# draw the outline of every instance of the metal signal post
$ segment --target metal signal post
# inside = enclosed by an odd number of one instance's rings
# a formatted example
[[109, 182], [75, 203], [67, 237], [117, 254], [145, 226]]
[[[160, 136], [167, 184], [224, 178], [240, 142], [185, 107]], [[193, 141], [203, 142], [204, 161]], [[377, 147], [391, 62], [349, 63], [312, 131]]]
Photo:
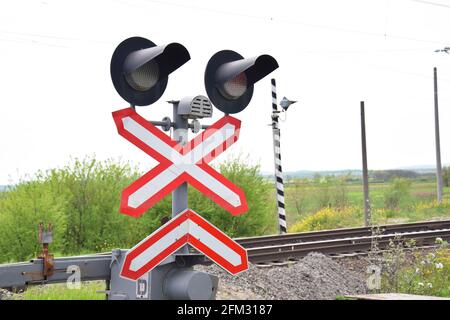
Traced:
[[280, 141], [279, 116], [279, 112], [277, 106], [276, 83], [275, 79], [271, 79], [272, 91], [272, 121], [273, 143], [274, 156], [275, 172], [276, 194], [278, 215], [279, 225], [279, 233], [283, 234], [287, 232], [287, 227], [285, 210], [284, 187], [281, 162]]
[[[188, 120], [182, 116], [178, 112], [178, 108], [179, 102], [173, 102], [173, 111], [174, 127], [173, 140], [178, 141], [179, 144], [184, 145], [187, 143], [188, 135]], [[175, 218], [179, 214], [188, 208], [188, 186], [186, 182], [182, 184], [172, 192], [172, 218]], [[187, 245], [185, 245], [178, 251], [181, 253], [189, 253], [189, 249]]]

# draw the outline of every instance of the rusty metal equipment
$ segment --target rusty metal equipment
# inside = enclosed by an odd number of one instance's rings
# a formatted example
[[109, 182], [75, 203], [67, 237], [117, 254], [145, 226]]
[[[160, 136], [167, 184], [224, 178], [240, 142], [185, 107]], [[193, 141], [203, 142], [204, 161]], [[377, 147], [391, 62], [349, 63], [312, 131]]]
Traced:
[[42, 273], [45, 280], [47, 277], [52, 276], [54, 271], [54, 255], [49, 252], [49, 245], [53, 240], [53, 227], [51, 223], [49, 223], [47, 229], [44, 231], [44, 227], [43, 222], [39, 223], [38, 235], [39, 241], [42, 245], [42, 249], [41, 253], [36, 257], [43, 260], [43, 268]]

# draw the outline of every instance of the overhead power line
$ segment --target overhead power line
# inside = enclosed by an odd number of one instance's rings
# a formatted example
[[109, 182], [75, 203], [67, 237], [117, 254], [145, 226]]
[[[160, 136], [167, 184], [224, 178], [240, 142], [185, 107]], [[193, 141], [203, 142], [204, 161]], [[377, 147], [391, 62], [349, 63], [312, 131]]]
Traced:
[[[207, 7], [193, 5], [189, 4], [170, 2], [158, 0], [142, 0], [138, 3], [128, 3], [124, 0], [116, 0], [116, 2], [126, 6], [135, 6], [148, 7], [148, 5], [152, 3], [165, 6], [178, 7], [183, 9], [187, 9], [203, 11], [248, 19], [248, 18], [266, 21], [272, 23], [280, 23], [295, 24], [318, 29], [325, 29], [339, 32], [352, 33], [370, 36], [379, 37], [408, 41], [437, 44], [446, 44], [446, 42], [426, 39], [421, 39], [402, 35], [388, 34], [385, 32], [374, 32], [343, 27], [330, 25], [315, 24], [302, 21], [296, 18], [288, 17], [277, 17], [257, 15], [244, 13], [242, 12], [228, 11]], [[411, 0], [414, 1], [422, 1], [420, 0]]]
[[[124, 0], [116, 0], [117, 3], [127, 6], [137, 6], [148, 7], [149, 4], [153, 3], [159, 5], [177, 7], [184, 9], [188, 9], [211, 12], [212, 13], [238, 17], [247, 19], [250, 18], [266, 21], [270, 23], [277, 23], [294, 24], [312, 28], [329, 30], [337, 32], [350, 33], [376, 37], [380, 37], [407, 41], [434, 44], [445, 45], [449, 42], [417, 38], [401, 35], [391, 34], [384, 32], [379, 32], [354, 29], [339, 26], [315, 24], [301, 21], [295, 18], [287, 17], [274, 17], [248, 14], [240, 12], [235, 12], [181, 3], [169, 2], [157, 0], [142, 0], [138, 2], [131, 3]], [[58, 46], [58, 45], [43, 43], [42, 38], [46, 38], [56, 41], [88, 42], [98, 44], [113, 44], [112, 42], [96, 39], [84, 39], [53, 35], [32, 33], [8, 31], [0, 30], [0, 34], [2, 33], [20, 35], [32, 38], [41, 38], [39, 44], [42, 44], [52, 46]], [[450, 5], [441, 4], [422, 0], [409, 0], [411, 1], [442, 6], [450, 8]], [[326, 50], [330, 53], [335, 51]], [[8, 41], [10, 40], [2, 39], [2, 41]]]
[[411, 1], [420, 3], [429, 5], [442, 7], [449, 8], [450, 8], [450, 5], [446, 4], [433, 2], [429, 1], [421, 0], [409, 0]]

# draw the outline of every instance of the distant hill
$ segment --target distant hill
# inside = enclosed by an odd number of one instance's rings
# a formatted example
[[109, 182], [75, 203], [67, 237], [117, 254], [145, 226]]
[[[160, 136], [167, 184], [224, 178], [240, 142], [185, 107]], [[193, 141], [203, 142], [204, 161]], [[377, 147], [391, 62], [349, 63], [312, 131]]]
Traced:
[[[369, 170], [370, 176], [374, 178], [382, 178], [388, 177], [392, 175], [403, 177], [411, 177], [413, 178], [422, 175], [435, 174], [435, 165], [422, 165], [420, 166], [409, 166], [401, 167], [393, 169], [381, 170]], [[328, 170], [314, 171], [310, 170], [288, 171], [284, 172], [283, 174], [286, 179], [295, 178], [313, 178], [317, 175], [324, 176], [337, 176], [350, 175], [354, 177], [358, 178], [362, 176], [362, 170], [352, 169], [348, 169], [346, 170]], [[265, 171], [260, 174], [265, 177], [273, 177], [273, 173]], [[444, 164], [443, 167], [450, 166], [450, 164]]]
[[323, 176], [338, 176], [349, 175], [358, 177], [363, 175], [361, 170], [336, 170], [314, 171], [309, 171], [303, 170], [299, 171], [286, 172], [283, 174], [287, 177], [294, 178], [313, 178], [318, 175]]
[[[401, 167], [397, 169], [403, 170], [407, 170], [414, 171], [418, 173], [435, 173], [436, 169], [436, 166], [434, 165], [425, 165], [421, 166], [415, 166]], [[442, 167], [450, 167], [450, 164], [443, 164]]]
[[[350, 175], [358, 177], [362, 176], [362, 171], [360, 170], [336, 170], [316, 171], [301, 170], [299, 171], [289, 171], [283, 172], [284, 177], [289, 178], [313, 178], [317, 175], [324, 176], [335, 176]], [[273, 173], [267, 172], [261, 172], [261, 176], [262, 175], [266, 177], [273, 176]]]

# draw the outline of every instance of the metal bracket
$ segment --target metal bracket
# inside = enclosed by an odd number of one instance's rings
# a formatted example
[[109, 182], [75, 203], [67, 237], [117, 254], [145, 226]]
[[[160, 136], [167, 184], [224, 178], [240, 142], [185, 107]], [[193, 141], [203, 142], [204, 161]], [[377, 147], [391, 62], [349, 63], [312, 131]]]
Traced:
[[[164, 117], [161, 121], [152, 121], [154, 120], [148, 121], [152, 124], [156, 126], [160, 126], [164, 131], [169, 131], [171, 127], [172, 128], [175, 127], [175, 123], [171, 121], [172, 120], [168, 117]], [[197, 133], [200, 129], [206, 129], [210, 126], [208, 125], [201, 125], [197, 123], [192, 122], [188, 124], [188, 128], [192, 129], [195, 134], [196, 132], [194, 131], [198, 130]]]
[[196, 134], [197, 133], [201, 130], [201, 126], [200, 122], [196, 119], [194, 119], [189, 125], [190, 128], [192, 125], [191, 131]]
[[119, 258], [121, 255], [121, 250], [119, 249], [116, 249], [112, 250], [111, 258], [110, 269], [111, 269], [114, 263], [120, 264], [119, 263]]

